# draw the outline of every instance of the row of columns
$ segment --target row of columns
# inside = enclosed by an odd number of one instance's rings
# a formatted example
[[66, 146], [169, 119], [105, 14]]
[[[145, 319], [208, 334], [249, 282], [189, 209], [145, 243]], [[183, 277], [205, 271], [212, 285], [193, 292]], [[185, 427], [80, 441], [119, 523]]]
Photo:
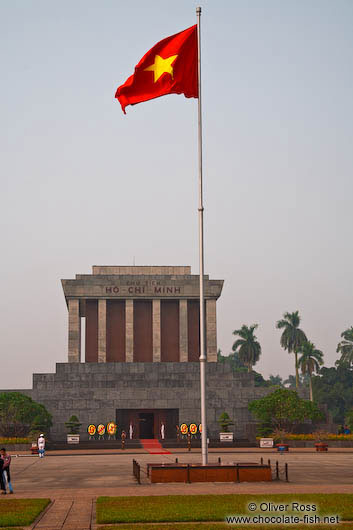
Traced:
[[80, 362], [81, 352], [81, 330], [80, 305], [78, 299], [69, 299], [68, 302], [68, 362]]
[[[69, 326], [68, 339], [68, 362], [81, 362], [81, 324], [79, 304], [79, 299], [68, 299], [68, 322]], [[217, 359], [217, 335], [216, 312], [216, 299], [206, 300], [206, 332], [207, 360], [215, 362]], [[179, 299], [179, 358], [180, 362], [188, 362], [188, 309], [187, 300]], [[98, 362], [106, 362], [107, 348], [107, 312], [106, 299], [98, 299]], [[152, 299], [152, 326], [153, 348], [153, 362], [161, 362], [161, 299]], [[133, 362], [134, 327], [133, 322], [133, 299], [126, 299], [125, 304], [126, 362]]]

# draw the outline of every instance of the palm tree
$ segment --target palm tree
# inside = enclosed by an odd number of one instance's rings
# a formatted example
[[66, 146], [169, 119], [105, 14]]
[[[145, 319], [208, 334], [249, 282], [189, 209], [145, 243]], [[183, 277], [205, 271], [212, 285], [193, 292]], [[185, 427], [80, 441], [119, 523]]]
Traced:
[[316, 349], [314, 344], [308, 340], [301, 346], [300, 350], [301, 356], [299, 359], [298, 364], [300, 367], [303, 375], [306, 374], [309, 376], [309, 384], [310, 400], [313, 401], [312, 378], [313, 371], [317, 373], [323, 364], [323, 354], [321, 350]]
[[261, 347], [259, 342], [254, 334], [254, 330], [258, 327], [258, 324], [254, 324], [249, 327], [245, 325], [242, 325], [241, 329], [235, 330], [232, 334], [237, 335], [242, 338], [236, 340], [233, 345], [232, 349], [238, 356], [241, 362], [243, 362], [248, 368], [248, 372], [251, 372], [253, 367], [259, 359], [261, 352]]
[[353, 365], [353, 326], [346, 330], [341, 333], [341, 337], [345, 340], [343, 340], [337, 345], [336, 353], [341, 353], [341, 357], [338, 362], [338, 364], [344, 364]]
[[283, 319], [276, 322], [276, 328], [280, 329], [284, 328], [280, 341], [281, 346], [290, 353], [294, 353], [295, 355], [296, 388], [299, 388], [298, 354], [298, 350], [307, 339], [305, 333], [299, 328], [300, 320], [299, 312], [297, 311], [292, 313], [284, 312]]

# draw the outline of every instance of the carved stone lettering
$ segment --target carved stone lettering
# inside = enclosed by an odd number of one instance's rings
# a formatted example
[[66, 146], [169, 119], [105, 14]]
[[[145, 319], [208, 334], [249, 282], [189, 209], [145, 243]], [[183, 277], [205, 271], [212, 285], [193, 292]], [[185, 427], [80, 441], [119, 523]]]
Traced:
[[135, 295], [147, 296], [164, 295], [180, 295], [182, 291], [181, 287], [173, 286], [161, 286], [159, 282], [150, 282], [145, 285], [137, 285], [141, 282], [128, 282], [124, 285], [114, 286], [105, 286], [105, 295], [118, 295], [122, 296]]

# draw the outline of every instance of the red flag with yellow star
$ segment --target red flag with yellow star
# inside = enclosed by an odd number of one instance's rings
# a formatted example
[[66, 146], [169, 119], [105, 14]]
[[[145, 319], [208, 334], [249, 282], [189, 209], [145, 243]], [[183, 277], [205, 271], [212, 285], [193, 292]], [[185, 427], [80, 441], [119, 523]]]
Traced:
[[124, 114], [126, 106], [150, 100], [168, 94], [183, 94], [187, 97], [198, 98], [197, 39], [197, 24], [187, 29], [162, 40], [147, 52], [136, 66], [134, 74], [128, 78], [126, 82], [117, 89], [115, 96], [119, 101]]

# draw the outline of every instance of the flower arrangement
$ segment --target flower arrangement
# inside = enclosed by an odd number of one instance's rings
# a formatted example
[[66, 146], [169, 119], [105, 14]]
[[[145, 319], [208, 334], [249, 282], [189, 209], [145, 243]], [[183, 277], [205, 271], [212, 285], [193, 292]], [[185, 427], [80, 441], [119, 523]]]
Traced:
[[312, 433], [313, 438], [316, 442], [320, 443], [327, 439], [327, 438], [330, 433], [327, 432], [322, 430], [317, 430]]
[[30, 442], [29, 438], [8, 437], [0, 437], [0, 444], [5, 446], [6, 448], [6, 445], [15, 444], [29, 444]]
[[[285, 437], [286, 440], [302, 440], [304, 441], [317, 440], [317, 437], [315, 437], [314, 433], [308, 434], [291, 434], [287, 433]], [[343, 440], [341, 441], [348, 440], [353, 440], [353, 434], [345, 434], [325, 433], [325, 437], [322, 439], [329, 440]], [[258, 440], [262, 437], [257, 437]]]

